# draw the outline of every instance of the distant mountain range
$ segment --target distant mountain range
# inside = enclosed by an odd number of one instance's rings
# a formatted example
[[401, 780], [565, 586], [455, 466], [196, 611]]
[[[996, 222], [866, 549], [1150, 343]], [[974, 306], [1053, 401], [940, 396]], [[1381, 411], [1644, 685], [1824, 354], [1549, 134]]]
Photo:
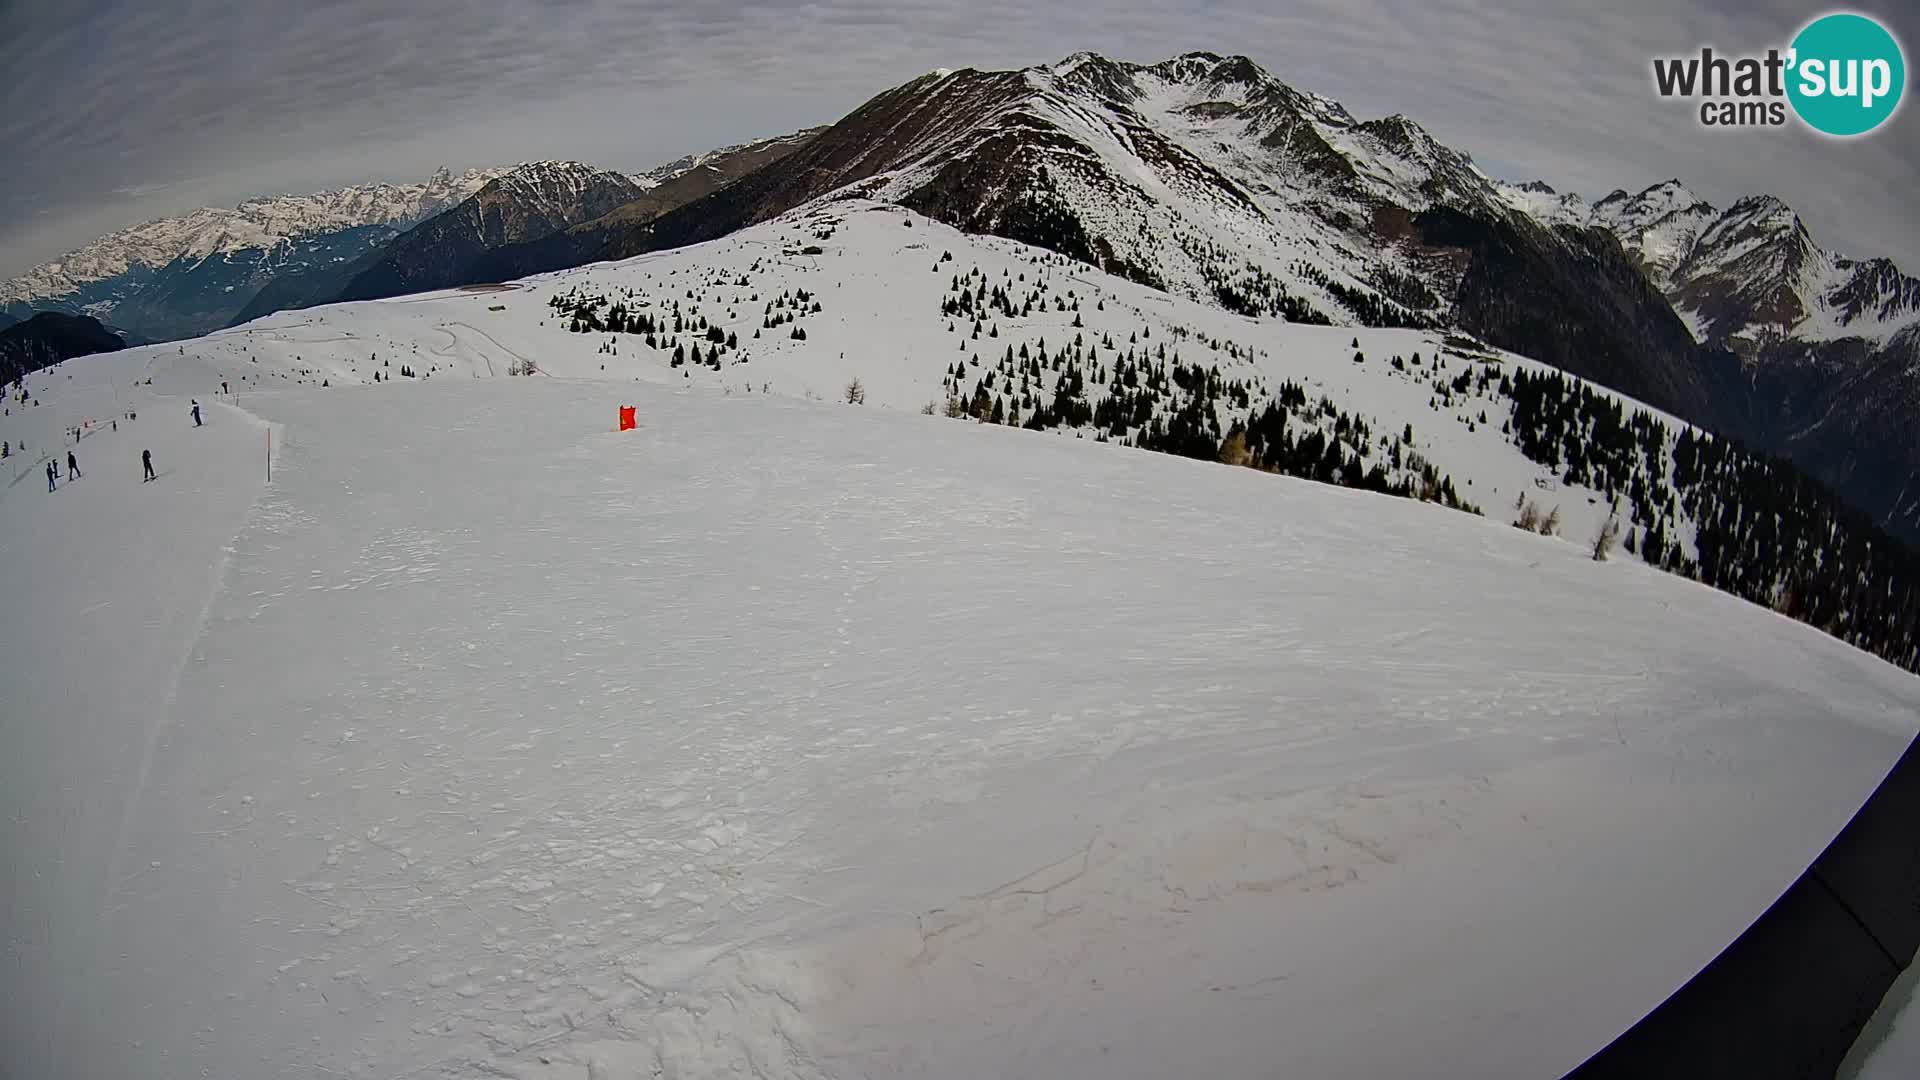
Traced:
[[369, 299], [473, 282], [475, 263], [495, 249], [532, 242], [610, 214], [614, 221], [644, 220], [710, 192], [800, 146], [809, 132], [706, 151], [630, 176], [575, 162], [532, 162], [509, 168], [474, 169], [456, 176], [444, 169], [418, 185], [366, 185], [308, 195], [251, 200], [232, 210], [205, 209], [124, 229], [0, 285], [0, 313], [17, 320], [42, 310], [91, 314], [140, 342], [195, 336], [276, 311], [347, 299]]
[[1793, 209], [1770, 195], [1749, 196], [1719, 210], [1672, 179], [1632, 196], [1619, 190], [1591, 205], [1538, 184], [1508, 191], [1510, 200], [1546, 222], [1569, 225], [1598, 225], [1612, 231], [1710, 355], [1723, 350], [1737, 357], [1733, 370], [1718, 382], [1713, 400], [1693, 414], [1706, 425], [1790, 457], [1911, 543], [1920, 542], [1920, 443], [1910, 431], [1920, 412], [1920, 282], [1886, 259], [1854, 260], [1820, 248]]
[[1678, 180], [1669, 180], [1632, 195], [1619, 190], [1590, 205], [1576, 195], [1562, 195], [1540, 182], [1505, 188], [1510, 203], [1550, 225], [1602, 226], [1615, 234], [1702, 342], [1752, 354], [1789, 339], [1814, 340], [1860, 337], [1882, 342], [1920, 317], [1920, 280], [1905, 275], [1888, 259], [1855, 261], [1819, 248], [1792, 208], [1770, 195], [1749, 196], [1722, 210], [1689, 192]]
[[1820, 248], [1789, 206], [1760, 194], [1718, 209], [1674, 181], [1593, 200], [1493, 178], [1404, 115], [1361, 121], [1333, 100], [1283, 84], [1246, 57], [1196, 53], [1140, 65], [1085, 53], [1019, 71], [938, 71], [883, 92], [833, 125], [691, 157], [636, 176], [554, 161], [449, 177], [384, 197], [309, 196], [318, 206], [365, 209], [277, 217], [246, 208], [302, 200], [262, 200], [232, 212], [271, 223], [214, 226], [218, 211], [135, 228], [0, 287], [0, 304], [16, 317], [42, 307], [87, 311], [148, 338], [194, 333], [284, 308], [496, 281], [714, 239], [821, 198], [862, 197], [897, 203], [959, 228], [1039, 245], [1154, 287], [1256, 318], [1357, 325], [1455, 328], [1619, 390], [1705, 427], [1791, 457], [1901, 535], [1920, 539], [1920, 443], [1909, 436], [1920, 393], [1920, 283], [1886, 260], [1853, 260]]
[[224, 325], [268, 283], [281, 276], [350, 261], [390, 241], [412, 225], [471, 196], [503, 170], [471, 170], [456, 176], [443, 169], [419, 185], [368, 184], [301, 196], [290, 195], [250, 200], [231, 210], [201, 209], [180, 217], [154, 220], [119, 231], [0, 285], [0, 310], [20, 319], [40, 309], [92, 315], [141, 339], [156, 340], [193, 336]]
[[495, 175], [469, 197], [348, 260], [312, 265], [269, 281], [229, 320], [235, 325], [275, 311], [343, 300], [372, 299], [467, 283], [463, 271], [479, 255], [490, 248], [547, 234], [639, 198], [645, 188], [632, 178], [578, 163], [545, 161], [525, 163]]

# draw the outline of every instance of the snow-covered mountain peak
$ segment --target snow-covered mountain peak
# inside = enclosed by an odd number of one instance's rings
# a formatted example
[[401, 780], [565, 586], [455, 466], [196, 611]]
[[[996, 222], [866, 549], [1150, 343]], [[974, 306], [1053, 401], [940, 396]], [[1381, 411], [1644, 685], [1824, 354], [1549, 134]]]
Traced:
[[583, 162], [567, 160], [543, 160], [521, 163], [508, 170], [494, 181], [499, 184], [575, 184], [585, 182], [604, 174], [604, 170]]
[[1819, 247], [1795, 209], [1774, 194], [1745, 195], [1721, 210], [1674, 178], [1633, 193], [1617, 189], [1588, 206], [1575, 195], [1557, 193], [1545, 183], [1501, 184], [1499, 193], [1507, 205], [1549, 225], [1600, 226], [1614, 233], [1699, 339], [1751, 355], [1786, 339], [1821, 342], [1853, 337], [1881, 343], [1920, 318], [1920, 284], [1886, 260], [1853, 261]]
[[1708, 339], [1723, 341], [1738, 348], [1787, 338], [1816, 342], [1855, 338], [1884, 344], [1904, 328], [1920, 323], [1920, 283], [1887, 259], [1852, 260], [1818, 245], [1800, 216], [1786, 203], [1768, 194], [1739, 199], [1701, 232], [1675, 273], [1676, 307], [1705, 314]]
[[523, 211], [532, 211], [555, 220], [573, 221], [577, 216], [577, 207], [597, 193], [613, 193], [600, 200], [616, 204], [640, 195], [644, 189], [628, 177], [581, 162], [548, 160], [521, 163], [495, 179], [475, 195], [482, 204], [510, 203]]
[[1710, 205], [1689, 190], [1677, 179], [1671, 179], [1648, 187], [1637, 194], [1630, 195], [1623, 190], [1616, 190], [1594, 204], [1595, 217], [1603, 223], [1617, 223], [1624, 227], [1643, 227], [1669, 214], [1703, 206], [1711, 209]]
[[1191, 52], [1151, 66], [1149, 70], [1162, 79], [1200, 86], [1217, 95], [1223, 91], [1240, 90], [1241, 96], [1279, 82], [1247, 56], [1237, 55], [1224, 57], [1210, 52]]
[[1396, 113], [1386, 117], [1364, 122], [1361, 126], [1390, 148], [1401, 154], [1433, 154], [1438, 146], [1437, 142], [1421, 127], [1403, 114]]
[[1737, 236], [1741, 242], [1756, 242], [1771, 239], [1810, 245], [1811, 239], [1800, 217], [1791, 207], [1775, 196], [1761, 194], [1742, 197], [1731, 204], [1702, 238], [1703, 242], [1722, 241]]
[[1561, 225], [1586, 226], [1593, 221], [1593, 208], [1582, 196], [1574, 192], [1560, 192], [1544, 181], [1533, 180], [1520, 183], [1499, 182], [1495, 185], [1504, 204], [1514, 210], [1532, 217], [1548, 226]]
[[1071, 54], [1062, 60], [1049, 66], [1051, 73], [1057, 76], [1067, 76], [1081, 66], [1091, 61], [1104, 60], [1096, 52], [1083, 50]]

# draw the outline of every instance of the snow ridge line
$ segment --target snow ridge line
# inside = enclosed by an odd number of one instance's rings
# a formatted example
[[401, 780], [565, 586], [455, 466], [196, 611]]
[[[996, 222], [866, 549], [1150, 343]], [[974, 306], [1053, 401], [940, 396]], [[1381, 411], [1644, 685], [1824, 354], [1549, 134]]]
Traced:
[[[270, 483], [255, 497], [236, 533], [223, 544], [214, 569], [213, 580], [178, 660], [165, 697], [147, 727], [146, 738], [123, 811], [122, 821], [117, 831], [114, 849], [108, 865], [107, 890], [101, 901], [97, 924], [102, 932], [108, 927], [118, 894], [140, 871], [126, 874], [123, 866], [128, 854], [133, 821], [147, 786], [158, 743], [165, 732], [171, 729], [182, 676], [203, 639], [214, 603], [225, 591], [235, 540], [255, 522], [264, 497], [271, 490]], [[268, 421], [235, 405], [215, 398], [210, 402], [245, 417], [270, 433], [274, 446], [279, 444], [282, 425]]]

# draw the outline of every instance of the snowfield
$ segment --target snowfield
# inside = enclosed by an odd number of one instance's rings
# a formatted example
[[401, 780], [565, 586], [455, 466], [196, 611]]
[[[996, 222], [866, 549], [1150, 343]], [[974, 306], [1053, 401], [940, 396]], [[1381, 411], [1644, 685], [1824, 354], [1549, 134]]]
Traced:
[[[84, 358], [28, 378], [37, 407], [10, 399], [0, 438], [29, 445], [0, 496], [0, 624], [8, 960], [0, 1073], [68, 1077], [505, 1077], [552, 1080], [663, 1076], [1551, 1076], [1573, 1067], [1690, 977], [1793, 882], [1915, 736], [1920, 681], [1810, 628], [1625, 558], [1595, 564], [1575, 525], [1561, 541], [1508, 528], [1504, 507], [1542, 478], [1489, 427], [1445, 415], [1385, 355], [1439, 348], [1430, 335], [1260, 325], [1067, 268], [1090, 336], [1143, 325], [1249, 378], [1307, 380], [1393, 427], [1409, 421], [1491, 517], [1079, 439], [917, 414], [955, 359], [1076, 331], [1055, 311], [963, 350], [938, 313], [951, 274], [1041, 271], [1026, 250], [864, 210], [825, 228], [786, 221], [702, 248], [469, 292], [285, 314], [197, 341]], [[742, 348], [716, 372], [561, 326], [547, 299], [575, 286], [732, 299]], [[805, 286], [823, 308], [754, 341], [762, 309], [708, 282], [747, 273], [763, 298]], [[79, 440], [82, 477], [48, 494], [37, 463], [67, 425], [138, 412]], [[809, 229], [834, 232], [819, 255], [782, 255]], [[856, 374], [870, 387], [865, 408], [830, 400]], [[621, 404], [638, 406], [638, 431], [612, 431]], [[208, 406], [204, 429], [185, 420], [189, 395]], [[143, 446], [163, 476], [139, 482]], [[1598, 512], [1571, 488], [1568, 515]]]

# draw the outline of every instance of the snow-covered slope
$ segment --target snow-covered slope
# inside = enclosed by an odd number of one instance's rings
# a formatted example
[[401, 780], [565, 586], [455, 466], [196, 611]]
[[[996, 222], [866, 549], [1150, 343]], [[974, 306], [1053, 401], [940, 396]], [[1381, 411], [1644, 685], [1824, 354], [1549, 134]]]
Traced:
[[[32, 452], [0, 499], [0, 684], [5, 684], [6, 1072], [33, 1075], [456, 1077], [775, 1076], [1559, 1075], [1709, 960], [1792, 880], [1864, 798], [1916, 731], [1914, 679], [1816, 632], [1697, 585], [1469, 514], [1207, 463], [896, 410], [941, 393], [941, 370], [1003, 344], [1140, 330], [1238, 378], [1297, 379], [1391, 410], [1434, 394], [1385, 362], [1392, 351], [1446, 347], [1412, 331], [1348, 332], [1259, 325], [884, 209], [847, 203], [697, 250], [486, 291], [317, 309], [187, 343], [83, 358], [31, 376], [0, 437], [59, 451], [63, 426], [137, 412], [80, 440], [83, 477], [47, 494]], [[714, 373], [568, 330], [547, 298], [631, 287], [659, 315], [678, 302], [745, 332]], [[937, 304], [971, 267], [1045, 281], [1049, 313], [992, 319], [1000, 337], [947, 334]], [[1498, 469], [1499, 447], [1429, 410], [1433, 454]], [[752, 344], [761, 324], [803, 288], [821, 304]], [[856, 374], [872, 389], [862, 408], [827, 399]], [[393, 363], [425, 377], [348, 387]], [[546, 375], [473, 379], [531, 358]], [[620, 404], [638, 406], [640, 431], [611, 431]], [[188, 426], [187, 396], [209, 405], [208, 427]], [[138, 481], [143, 446], [162, 477]]]
[[1437, 502], [1555, 531], [1585, 546], [1617, 515], [1622, 551], [1808, 621], [1906, 667], [1920, 664], [1908, 611], [1916, 599], [1897, 549], [1878, 544], [1833, 497], [1789, 471], [1631, 400], [1454, 332], [1316, 327], [1241, 316], [1115, 277], [1038, 248], [959, 232], [907, 211], [842, 193], [715, 242], [516, 282], [275, 316], [195, 342], [194, 349], [248, 387], [540, 372], [562, 376], [651, 380], [834, 400], [858, 377], [871, 404], [959, 415], [1211, 459]]
[[[1317, 429], [1387, 470], [1390, 482], [1417, 478], [1422, 460], [1450, 480], [1457, 497], [1505, 520], [1522, 497], [1561, 513], [1563, 534], [1584, 543], [1610, 513], [1605, 495], [1526, 459], [1502, 429], [1509, 405], [1497, 390], [1501, 376], [1553, 373], [1543, 365], [1437, 331], [1316, 327], [1251, 319], [1113, 277], [1012, 241], [969, 235], [896, 207], [855, 199], [828, 201], [710, 244], [537, 277], [508, 287], [464, 290], [280, 314], [193, 342], [190, 350], [249, 388], [325, 381], [334, 386], [395, 378], [404, 367], [424, 378], [495, 376], [529, 363], [549, 375], [695, 383], [725, 389], [837, 400], [856, 377], [874, 406], [945, 411], [948, 396], [971, 400], [981, 386], [1027, 414], [1056, 398], [1063, 370], [1020, 374], [1029, 357], [1068, 348], [1088, 372], [1084, 394], [1091, 408], [1114, 396], [1111, 378], [1123, 358], [1207, 368], [1246, 391], [1221, 397], [1208, 422], [1217, 439], [1261, 410], [1290, 383], [1304, 393], [1290, 421], [1296, 440]], [[576, 309], [604, 321], [614, 304], [659, 322], [652, 348], [643, 333], [574, 332]], [[1025, 314], [1001, 315], [980, 304], [978, 338], [971, 315], [944, 313], [949, 300], [1002, 289]], [[1166, 427], [1186, 398], [1170, 392], [1154, 398], [1144, 418]], [[1676, 507], [1667, 529], [1684, 550], [1691, 532], [1685, 509]], [[1092, 424], [1068, 424], [1066, 433], [1088, 438], [1121, 438]], [[1341, 413], [1364, 422], [1372, 437], [1344, 431]], [[1652, 412], [1677, 435], [1687, 427]]]

